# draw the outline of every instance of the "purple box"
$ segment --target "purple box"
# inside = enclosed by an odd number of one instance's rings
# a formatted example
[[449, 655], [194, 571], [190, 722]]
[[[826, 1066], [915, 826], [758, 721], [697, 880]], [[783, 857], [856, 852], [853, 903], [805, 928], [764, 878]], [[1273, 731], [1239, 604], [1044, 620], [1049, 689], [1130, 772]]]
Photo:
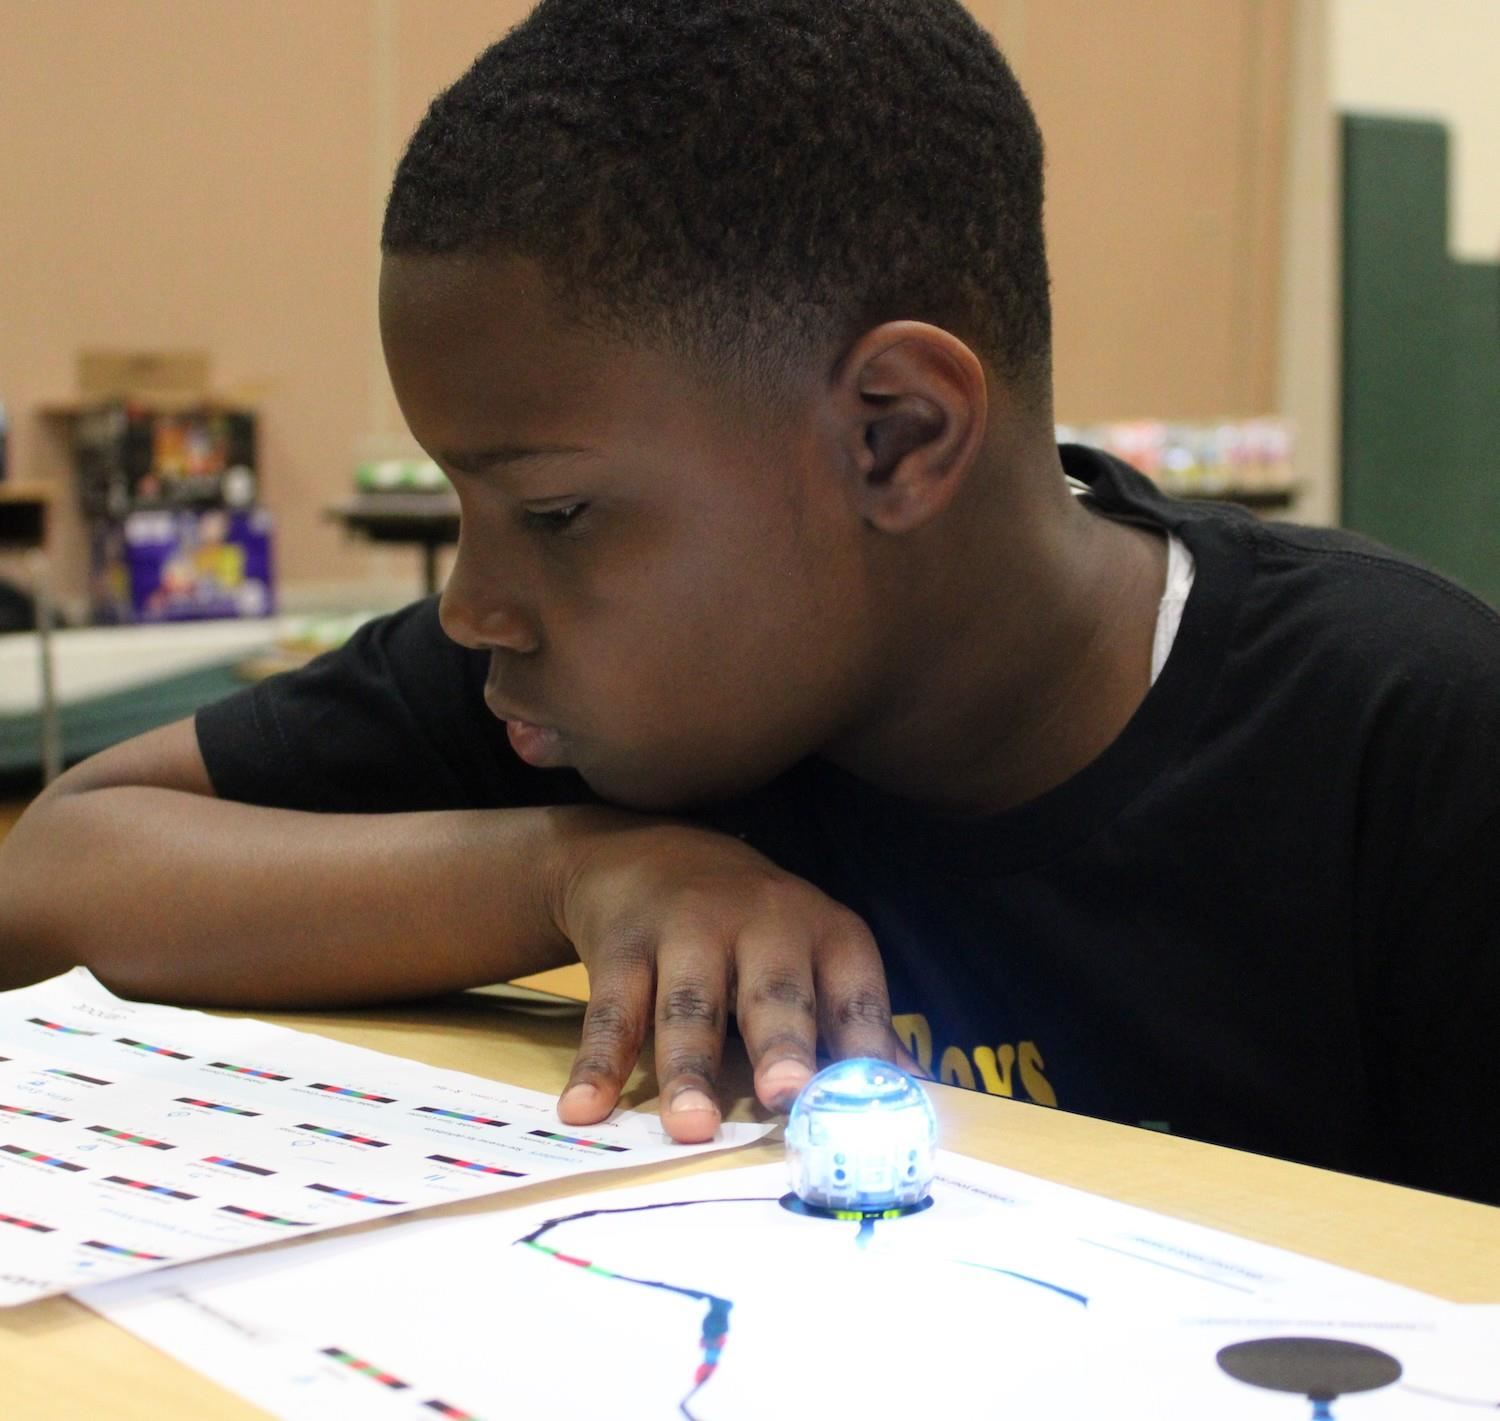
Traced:
[[131, 623], [267, 616], [275, 611], [271, 517], [264, 509], [146, 510], [95, 524], [93, 551], [93, 599], [95, 620], [102, 623]]

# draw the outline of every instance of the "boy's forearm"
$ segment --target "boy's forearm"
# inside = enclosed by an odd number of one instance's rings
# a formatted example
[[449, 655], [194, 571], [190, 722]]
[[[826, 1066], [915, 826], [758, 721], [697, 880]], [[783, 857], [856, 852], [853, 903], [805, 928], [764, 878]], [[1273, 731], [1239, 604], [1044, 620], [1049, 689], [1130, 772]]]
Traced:
[[108, 986], [126, 996], [208, 1005], [277, 1006], [355, 1003], [423, 995], [510, 978], [574, 959], [552, 913], [573, 837], [594, 811], [546, 808], [353, 816], [266, 809], [168, 789], [116, 786], [45, 797], [24, 816], [0, 848], [0, 986], [13, 987], [85, 964]]

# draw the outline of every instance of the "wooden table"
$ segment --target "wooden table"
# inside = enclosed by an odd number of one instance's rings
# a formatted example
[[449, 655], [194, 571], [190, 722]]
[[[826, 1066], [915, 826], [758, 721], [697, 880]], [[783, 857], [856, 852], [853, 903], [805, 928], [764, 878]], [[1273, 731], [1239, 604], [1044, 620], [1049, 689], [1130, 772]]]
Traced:
[[[933, 1088], [945, 1148], [1337, 1263], [1459, 1301], [1500, 1303], [1500, 1210], [1313, 1169], [952, 1088]], [[70, 1421], [89, 1415], [121, 1421], [250, 1421], [265, 1414], [63, 1297], [0, 1312], [0, 1374], [5, 1378], [0, 1414], [23, 1421]], [[556, 1091], [566, 1079], [581, 1008], [553, 997], [518, 1003], [487, 995], [468, 994], [441, 1003], [338, 1014], [283, 1014], [268, 1019], [352, 1043], [537, 1089]], [[781, 1148], [775, 1141], [665, 1166], [545, 1184], [448, 1208], [489, 1211], [594, 1191], [616, 1184], [776, 1160]], [[761, 1118], [748, 1097], [749, 1074], [742, 1056], [731, 1053], [726, 1089], [735, 1099], [731, 1119]], [[638, 1070], [625, 1103], [649, 1106], [654, 1084]], [[545, 983], [572, 989], [577, 979], [566, 970]]]

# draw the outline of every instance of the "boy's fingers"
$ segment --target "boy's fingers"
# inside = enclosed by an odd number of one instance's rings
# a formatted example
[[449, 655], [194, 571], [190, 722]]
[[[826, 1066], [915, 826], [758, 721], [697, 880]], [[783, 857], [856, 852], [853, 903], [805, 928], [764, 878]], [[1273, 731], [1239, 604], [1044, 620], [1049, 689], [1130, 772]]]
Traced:
[[559, 1118], [566, 1124], [583, 1125], [596, 1123], [610, 1114], [640, 1054], [649, 1020], [653, 974], [649, 959], [633, 954], [611, 960], [601, 955], [599, 962], [591, 965], [590, 999], [585, 1012], [578, 1051], [558, 1106]]
[[784, 933], [771, 938], [746, 932], [736, 946], [737, 1020], [754, 1072], [756, 1097], [769, 1109], [785, 1112], [816, 1069], [817, 1022], [813, 972], [809, 951], [799, 942], [797, 951], [788, 951]]
[[658, 955], [656, 1008], [655, 1055], [662, 1102], [661, 1117], [668, 1133], [679, 1142], [694, 1143], [713, 1139], [721, 1118], [717, 1095], [717, 1081], [728, 1014], [729, 962], [727, 954], [702, 938], [673, 944], [663, 943]]
[[852, 916], [822, 941], [815, 960], [817, 1007], [823, 1040], [835, 1060], [867, 1055], [896, 1063], [901, 1047], [891, 1023], [890, 1003], [880, 954], [868, 927]]

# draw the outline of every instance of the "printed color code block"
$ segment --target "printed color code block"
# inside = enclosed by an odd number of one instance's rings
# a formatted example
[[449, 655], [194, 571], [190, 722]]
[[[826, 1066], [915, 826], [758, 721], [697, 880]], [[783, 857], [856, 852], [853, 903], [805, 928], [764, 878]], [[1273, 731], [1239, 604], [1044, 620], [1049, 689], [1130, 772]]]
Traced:
[[120, 1176], [108, 1176], [105, 1181], [138, 1190], [178, 1200], [188, 1201], [195, 1200], [198, 1196], [161, 1185], [157, 1185]]
[[502, 1127], [509, 1123], [502, 1120], [435, 1107], [425, 1107], [416, 1107], [417, 1113], [424, 1113], [444, 1118], [459, 1120], [492, 1127]]
[[487, 1174], [508, 1177], [526, 1177], [524, 1172], [501, 1168], [439, 1154], [428, 1155], [429, 1160]]
[[117, 1042], [132, 1048], [141, 1050], [178, 1060], [191, 1060], [191, 1056], [177, 1051], [128, 1038], [116, 1038]]
[[276, 1174], [273, 1170], [259, 1167], [226, 1157], [216, 1156], [204, 1157], [203, 1162], [237, 1170], [257, 1176], [268, 1177]]
[[84, 1172], [85, 1167], [48, 1155], [32, 1151], [19, 1146], [8, 1144], [0, 1147], [1, 1151], [39, 1163], [59, 1168], [69, 1172]]
[[388, 1143], [379, 1140], [308, 1123], [298, 1124], [297, 1129], [366, 1146], [381, 1148], [388, 1147]]
[[220, 1211], [266, 1223], [296, 1227], [311, 1227], [310, 1223], [303, 1221], [296, 1221], [233, 1205], [220, 1206]]
[[209, 1062], [210, 1067], [256, 1078], [280, 1082], [291, 1080], [289, 1076], [277, 1074], [267, 1071], [233, 1064], [220, 1061]]
[[194, 1098], [184, 1097], [177, 1097], [175, 1103], [182, 1103], [198, 1108], [222, 1112], [245, 1117], [258, 1117], [260, 1112], [252, 1111], [216, 1102]]
[[381, 1198], [318, 1183], [305, 1186], [311, 1190], [359, 1202], [390, 1206], [399, 1206], [406, 1202]]
[[83, 1246], [114, 1255], [148, 1261], [167, 1261], [166, 1256], [131, 1249], [96, 1240], [85, 1240]]
[[41, 1233], [55, 1232], [55, 1228], [29, 1220], [5, 1214], [0, 1214], [0, 1224], [6, 1224]]
[[555, 1132], [539, 1129], [529, 1131], [530, 1135], [548, 1140], [610, 1152], [628, 1152], [628, 1147], [606, 1143], [586, 1138], [569, 1136]]
[[311, 1084], [310, 1088], [316, 1090], [351, 1098], [377, 1103], [395, 1103], [395, 1098], [360, 1091], [352, 1088], [319, 1082]]
[[62, 1117], [54, 1114], [8, 1105], [0, 1104], [0, 1112], [58, 1123], [69, 1123], [69, 1117]]
[[64, 1078], [74, 1080], [92, 1085], [105, 1086], [113, 1083], [103, 1079], [64, 1070], [60, 1068], [47, 1068], [45, 1073]]
[[323, 1354], [392, 1389], [398, 1390], [409, 1389], [409, 1384], [363, 1360], [356, 1357], [340, 1348], [329, 1347], [321, 1349]]
[[59, 1033], [72, 1035], [93, 1036], [99, 1034], [95, 1031], [62, 1025], [43, 1019], [34, 1017], [28, 1019], [28, 1022]]
[[86, 1127], [89, 1131], [126, 1142], [160, 1150], [169, 1150], [176, 1147], [168, 1143], [101, 1125]]

